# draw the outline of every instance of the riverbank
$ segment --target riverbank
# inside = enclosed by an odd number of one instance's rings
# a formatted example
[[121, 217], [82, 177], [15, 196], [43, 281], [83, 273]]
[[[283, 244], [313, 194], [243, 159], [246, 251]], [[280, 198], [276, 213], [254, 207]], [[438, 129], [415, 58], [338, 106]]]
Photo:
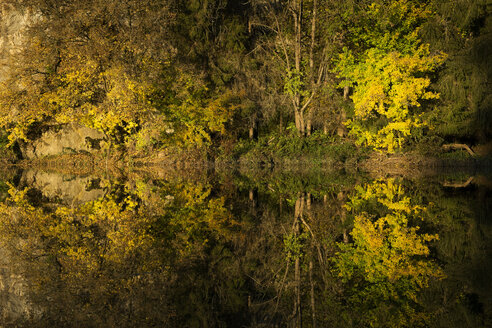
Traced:
[[332, 148], [326, 151], [335, 155], [323, 154], [318, 156], [302, 154], [296, 157], [281, 157], [263, 153], [252, 152], [238, 158], [218, 158], [214, 161], [207, 160], [203, 154], [191, 153], [171, 154], [162, 152], [158, 152], [146, 156], [134, 157], [116, 155], [109, 157], [90, 154], [68, 154], [30, 160], [13, 161], [9, 158], [0, 158], [2, 168], [15, 167], [23, 169], [34, 167], [40, 170], [61, 172], [81, 175], [99, 173], [103, 174], [116, 175], [129, 171], [146, 171], [150, 172], [169, 171], [192, 171], [217, 170], [221, 171], [234, 170], [242, 172], [248, 172], [260, 170], [291, 171], [327, 170], [332, 171], [343, 170], [349, 172], [364, 172], [374, 176], [424, 176], [456, 171], [472, 173], [476, 171], [492, 171], [492, 158], [487, 156], [470, 157], [456, 152], [451, 154], [443, 153], [438, 156], [427, 156], [414, 152], [402, 154], [386, 154], [375, 152], [368, 153], [360, 151], [351, 153], [346, 149], [336, 154]]
[[132, 170], [149, 171], [203, 171], [214, 170], [221, 171], [236, 170], [242, 172], [252, 172], [266, 169], [267, 170], [307, 171], [312, 170], [343, 170], [347, 172], [364, 172], [377, 176], [397, 175], [406, 176], [434, 175], [444, 171], [456, 170], [469, 172], [491, 170], [492, 166], [492, 144], [480, 145], [473, 147], [455, 144], [449, 145], [422, 143], [412, 149], [407, 149], [403, 152], [391, 154], [375, 151], [368, 148], [357, 146], [350, 140], [317, 133], [303, 139], [292, 133], [288, 135], [278, 134], [266, 135], [255, 140], [242, 139], [227, 147], [223, 145], [207, 148], [203, 147], [190, 149], [170, 148], [163, 150], [133, 152], [122, 148], [109, 151], [79, 152], [21, 160], [17, 159], [13, 151], [1, 149], [0, 162], [2, 166], [17, 166], [22, 168], [35, 167], [42, 170], [68, 172], [75, 174], [91, 174], [98, 172], [114, 175]]

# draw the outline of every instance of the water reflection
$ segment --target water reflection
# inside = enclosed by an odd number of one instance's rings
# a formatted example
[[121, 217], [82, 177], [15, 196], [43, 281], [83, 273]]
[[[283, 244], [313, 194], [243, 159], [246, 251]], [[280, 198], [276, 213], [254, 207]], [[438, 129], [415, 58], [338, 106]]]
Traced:
[[0, 230], [0, 253], [1, 325], [26, 327], [85, 326], [268, 327], [272, 326], [303, 327], [442, 327], [446, 326], [479, 327], [488, 324], [492, 312], [490, 298], [492, 291], [488, 273], [491, 269], [490, 190], [474, 181], [461, 189], [438, 181], [389, 178], [376, 180], [333, 173], [288, 174], [240, 175], [223, 174], [196, 178], [177, 176], [154, 178], [143, 175], [128, 177], [83, 177], [31, 171], [25, 171], [0, 184]]

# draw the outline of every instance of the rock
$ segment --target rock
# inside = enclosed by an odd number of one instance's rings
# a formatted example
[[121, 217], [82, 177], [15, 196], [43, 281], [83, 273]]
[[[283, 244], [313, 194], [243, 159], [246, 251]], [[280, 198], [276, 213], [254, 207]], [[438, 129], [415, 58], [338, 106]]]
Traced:
[[12, 64], [13, 56], [18, 53], [25, 39], [26, 29], [31, 23], [37, 19], [37, 16], [29, 12], [20, 12], [12, 8], [12, 6], [4, 3], [0, 3], [0, 82], [8, 78], [10, 70], [9, 68]]
[[21, 151], [24, 158], [29, 159], [33, 159], [47, 156], [51, 156], [65, 154], [87, 152], [92, 152], [100, 148], [101, 143], [104, 139], [104, 135], [102, 132], [77, 124], [67, 124], [69, 125], [64, 125], [57, 131], [53, 128], [43, 133], [40, 138], [37, 139], [32, 142], [21, 147]]

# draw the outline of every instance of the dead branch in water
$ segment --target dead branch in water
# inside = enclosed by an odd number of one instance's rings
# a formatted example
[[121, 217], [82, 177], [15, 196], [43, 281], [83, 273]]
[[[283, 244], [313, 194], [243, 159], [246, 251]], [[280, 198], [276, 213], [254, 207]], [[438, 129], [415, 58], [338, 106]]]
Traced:
[[453, 143], [451, 144], [446, 144], [441, 147], [446, 150], [455, 149], [459, 149], [466, 150], [470, 155], [474, 157], [475, 155], [475, 154], [471, 148], [467, 145], [465, 144], [461, 144]]
[[462, 188], [464, 188], [468, 186], [474, 179], [473, 175], [472, 177], [468, 177], [470, 178], [466, 181], [462, 183], [454, 183], [444, 182], [442, 185], [445, 187]]

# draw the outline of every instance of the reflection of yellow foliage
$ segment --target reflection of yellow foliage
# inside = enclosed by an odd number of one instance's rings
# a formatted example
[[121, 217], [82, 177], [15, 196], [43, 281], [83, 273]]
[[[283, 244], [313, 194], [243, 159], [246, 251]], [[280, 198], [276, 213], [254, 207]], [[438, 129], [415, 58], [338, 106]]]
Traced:
[[175, 186], [174, 201], [168, 204], [167, 206], [171, 224], [178, 232], [178, 242], [187, 246], [182, 251], [188, 253], [206, 246], [210, 238], [226, 240], [231, 237], [231, 229], [237, 225], [229, 211], [226, 210], [223, 197], [215, 198], [210, 198], [211, 187], [207, 185], [187, 183], [182, 183]]
[[429, 255], [429, 249], [424, 243], [437, 239], [437, 236], [425, 234], [419, 236], [417, 228], [410, 228], [404, 214], [387, 215], [378, 219], [374, 222], [362, 214], [355, 218], [352, 234], [355, 249], [349, 249], [353, 265], [359, 267], [367, 281], [374, 282], [382, 280], [397, 281], [402, 278], [411, 277], [419, 287], [425, 286], [429, 277], [439, 277], [442, 273], [433, 265], [435, 264], [424, 258]]
[[189, 183], [174, 184], [166, 187], [166, 196], [159, 197], [141, 182], [137, 182], [134, 194], [125, 186], [122, 196], [117, 197], [111, 192], [97, 200], [73, 208], [62, 206], [57, 207], [53, 212], [34, 207], [27, 201], [26, 194], [28, 190], [18, 191], [12, 186], [9, 191], [10, 197], [6, 204], [0, 204], [0, 229], [4, 232], [0, 242], [11, 244], [15, 239], [23, 238], [22, 250], [25, 255], [40, 252], [55, 256], [67, 272], [66, 279], [84, 279], [84, 277], [97, 275], [103, 264], [114, 268], [126, 266], [132, 258], [141, 257], [147, 259], [142, 265], [142, 270], [153, 270], [161, 265], [157, 251], [163, 251], [170, 254], [195, 255], [212, 239], [228, 239], [234, 224], [230, 214], [224, 206], [224, 198], [214, 198], [210, 196], [211, 188], [205, 185]]
[[374, 307], [382, 306], [382, 302], [388, 301], [400, 304], [396, 310], [391, 310], [395, 327], [409, 325], [412, 320], [419, 320], [410, 303], [418, 302], [417, 294], [420, 289], [426, 287], [431, 278], [440, 279], [444, 277], [442, 269], [429, 258], [430, 253], [428, 243], [437, 240], [439, 236], [420, 232], [418, 227], [411, 224], [423, 220], [422, 214], [426, 212], [426, 206], [412, 204], [411, 198], [405, 195], [404, 187], [393, 179], [379, 180], [364, 186], [358, 186], [346, 206], [348, 210], [355, 214], [353, 229], [351, 233], [354, 242], [347, 244], [339, 244], [340, 250], [334, 261], [338, 275], [347, 283], [355, 283], [354, 294], [351, 300], [355, 305], [368, 307], [368, 321], [377, 320], [378, 312]]

